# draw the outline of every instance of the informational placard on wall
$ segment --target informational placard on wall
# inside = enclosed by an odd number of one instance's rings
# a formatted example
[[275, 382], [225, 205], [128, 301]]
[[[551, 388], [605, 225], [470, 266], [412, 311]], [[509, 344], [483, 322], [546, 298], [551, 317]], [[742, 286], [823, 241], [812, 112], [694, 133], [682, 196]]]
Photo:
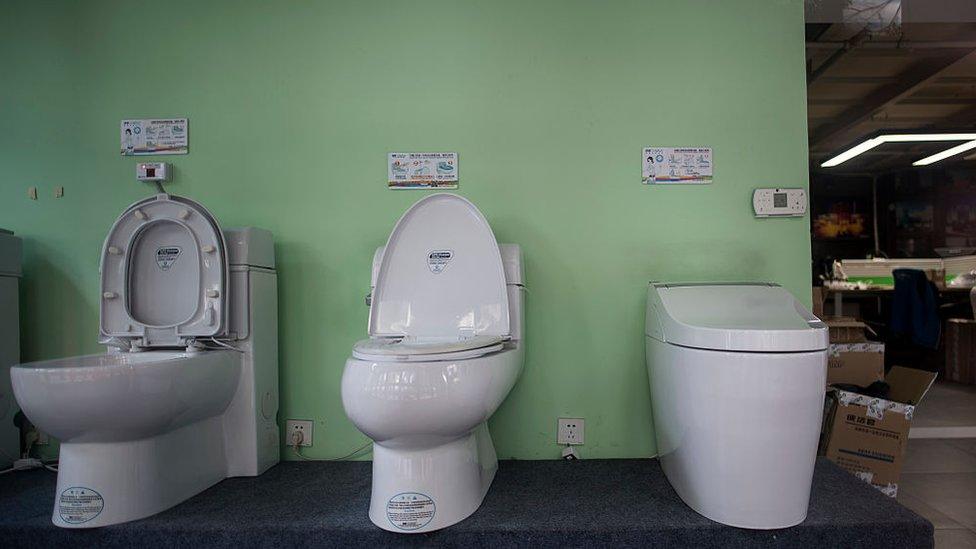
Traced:
[[121, 147], [121, 155], [126, 156], [161, 155], [188, 154], [188, 118], [176, 118], [174, 119], [136, 119], [122, 120], [120, 127]]
[[645, 147], [642, 153], [642, 180], [644, 184], [708, 184], [713, 182], [712, 150], [710, 147], [684, 147], [680, 148], [664, 147]]
[[458, 155], [454, 152], [442, 152], [438, 153], [388, 153], [388, 187], [392, 189], [414, 189], [433, 188], [456, 189], [458, 182]]

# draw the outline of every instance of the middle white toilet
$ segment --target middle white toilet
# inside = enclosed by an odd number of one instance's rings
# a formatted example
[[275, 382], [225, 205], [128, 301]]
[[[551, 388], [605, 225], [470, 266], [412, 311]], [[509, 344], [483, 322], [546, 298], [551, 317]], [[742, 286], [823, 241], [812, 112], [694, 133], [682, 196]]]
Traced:
[[486, 219], [472, 203], [457, 195], [440, 193], [420, 199], [400, 218], [385, 245], [374, 256], [368, 339], [358, 342], [345, 366], [341, 388], [344, 409], [353, 423], [374, 441], [372, 489], [369, 517], [378, 527], [395, 532], [420, 533], [447, 527], [469, 517], [480, 505], [497, 471], [497, 459], [486, 423], [513, 387], [523, 365], [523, 279], [519, 246], [498, 244]]

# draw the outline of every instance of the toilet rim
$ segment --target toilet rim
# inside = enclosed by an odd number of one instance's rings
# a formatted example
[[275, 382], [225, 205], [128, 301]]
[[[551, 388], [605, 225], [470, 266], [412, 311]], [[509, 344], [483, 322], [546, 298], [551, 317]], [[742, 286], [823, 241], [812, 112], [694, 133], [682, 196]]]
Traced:
[[188, 352], [181, 350], [153, 350], [144, 352], [128, 353], [98, 353], [65, 357], [17, 364], [11, 366], [11, 370], [16, 370], [25, 374], [54, 372], [114, 369], [121, 373], [134, 373], [145, 368], [157, 368], [167, 365], [175, 365], [189, 359], [206, 354], [219, 353], [234, 354], [229, 350], [209, 350], [197, 352]]

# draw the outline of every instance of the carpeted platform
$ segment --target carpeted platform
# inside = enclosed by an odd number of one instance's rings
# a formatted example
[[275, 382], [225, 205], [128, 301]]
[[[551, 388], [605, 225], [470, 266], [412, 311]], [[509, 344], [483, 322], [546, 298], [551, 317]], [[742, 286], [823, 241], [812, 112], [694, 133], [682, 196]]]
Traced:
[[286, 462], [259, 477], [229, 479], [171, 510], [137, 522], [91, 530], [62, 530], [50, 523], [56, 476], [44, 470], [0, 475], [0, 547], [270, 547], [387, 546], [410, 545], [441, 546], [581, 546], [612, 545], [616, 547], [656, 546], [677, 547], [933, 547], [933, 525], [825, 460], [818, 461], [809, 516], [804, 523], [794, 528], [770, 531], [750, 531], [723, 526], [697, 515], [682, 503], [666, 481], [657, 460], [503, 461], [485, 502], [473, 516], [450, 528], [429, 534], [391, 534], [372, 525], [367, 518], [371, 464], [367, 462]]

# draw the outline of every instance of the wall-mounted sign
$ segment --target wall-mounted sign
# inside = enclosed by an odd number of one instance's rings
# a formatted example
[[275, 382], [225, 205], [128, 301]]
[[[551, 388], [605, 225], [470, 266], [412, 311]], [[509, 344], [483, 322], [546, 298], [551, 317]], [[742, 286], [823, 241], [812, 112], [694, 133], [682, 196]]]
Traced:
[[120, 127], [121, 147], [121, 155], [126, 156], [188, 154], [188, 118], [178, 118], [176, 119], [138, 119], [122, 120]]
[[453, 152], [444, 153], [388, 153], [388, 186], [392, 189], [414, 189], [433, 188], [456, 189], [458, 182], [458, 154]]
[[661, 147], [645, 147], [642, 153], [642, 181], [646, 184], [708, 184], [712, 182], [713, 169], [712, 162], [712, 149], [708, 147], [685, 147], [681, 148]]

